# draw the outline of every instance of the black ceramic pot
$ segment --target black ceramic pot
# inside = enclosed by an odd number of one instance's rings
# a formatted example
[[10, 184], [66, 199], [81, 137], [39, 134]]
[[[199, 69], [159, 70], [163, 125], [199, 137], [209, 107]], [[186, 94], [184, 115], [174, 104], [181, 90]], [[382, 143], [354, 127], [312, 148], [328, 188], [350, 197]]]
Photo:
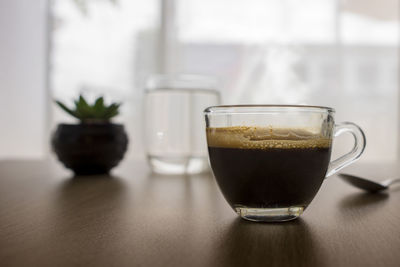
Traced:
[[83, 124], [59, 124], [52, 138], [52, 147], [58, 158], [66, 167], [73, 170], [76, 175], [106, 174], [121, 161], [127, 149], [128, 142], [128, 138], [123, 126], [119, 124], [107, 123]]

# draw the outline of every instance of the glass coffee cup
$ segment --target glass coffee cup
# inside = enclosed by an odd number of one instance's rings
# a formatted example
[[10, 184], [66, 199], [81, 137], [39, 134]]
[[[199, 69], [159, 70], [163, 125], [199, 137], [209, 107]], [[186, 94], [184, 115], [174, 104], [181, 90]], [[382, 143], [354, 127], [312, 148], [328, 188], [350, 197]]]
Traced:
[[[334, 117], [335, 112], [333, 108], [316, 106], [276, 105], [240, 105], [236, 106], [221, 106], [209, 107], [204, 111], [206, 122], [206, 131], [210, 163], [218, 185], [226, 200], [238, 215], [247, 220], [272, 222], [292, 220], [301, 215], [317, 193], [324, 179], [350, 164], [360, 157], [366, 145], [364, 133], [356, 124], [348, 122], [335, 124]], [[351, 151], [335, 160], [331, 161], [331, 155], [333, 139], [339, 135], [346, 132], [351, 133], [355, 142]]]

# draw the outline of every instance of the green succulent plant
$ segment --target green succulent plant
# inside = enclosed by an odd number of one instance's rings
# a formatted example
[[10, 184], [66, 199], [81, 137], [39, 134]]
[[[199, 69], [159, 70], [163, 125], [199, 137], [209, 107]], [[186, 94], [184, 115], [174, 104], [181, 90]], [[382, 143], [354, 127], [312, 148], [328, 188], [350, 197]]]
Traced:
[[102, 122], [108, 122], [110, 119], [119, 114], [119, 108], [121, 104], [119, 103], [112, 103], [109, 105], [104, 105], [104, 99], [102, 96], [96, 99], [93, 104], [89, 104], [81, 94], [78, 99], [74, 101], [75, 107], [72, 109], [68, 107], [62, 102], [57, 100], [55, 101], [58, 106], [66, 112], [72, 116], [78, 119], [83, 123]]

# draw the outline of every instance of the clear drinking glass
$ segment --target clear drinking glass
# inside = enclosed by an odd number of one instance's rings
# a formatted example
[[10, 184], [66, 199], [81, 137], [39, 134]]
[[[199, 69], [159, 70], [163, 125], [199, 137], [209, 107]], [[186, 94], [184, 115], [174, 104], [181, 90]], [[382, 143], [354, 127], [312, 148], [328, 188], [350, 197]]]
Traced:
[[[318, 191], [325, 177], [330, 176], [359, 158], [365, 147], [365, 137], [362, 131], [356, 124], [348, 122], [335, 124], [334, 117], [335, 110], [327, 107], [309, 106], [271, 105], [250, 106], [222, 106], [210, 107], [205, 110], [206, 130], [210, 161], [213, 172], [220, 189], [230, 205], [242, 218], [255, 221], [284, 221], [294, 219], [301, 215], [310, 203]], [[331, 151], [334, 137], [347, 132], [353, 135], [355, 143], [351, 151], [335, 160], [331, 161]]]
[[219, 92], [216, 89], [216, 80], [211, 77], [195, 75], [156, 75], [149, 78], [146, 85], [145, 104], [145, 133], [147, 156], [150, 166], [154, 172], [164, 174], [183, 174], [187, 173], [191, 174], [204, 172], [209, 170], [209, 166], [207, 156], [207, 150], [206, 139], [204, 131], [204, 122], [202, 112], [205, 108], [211, 105], [218, 105], [220, 100]]

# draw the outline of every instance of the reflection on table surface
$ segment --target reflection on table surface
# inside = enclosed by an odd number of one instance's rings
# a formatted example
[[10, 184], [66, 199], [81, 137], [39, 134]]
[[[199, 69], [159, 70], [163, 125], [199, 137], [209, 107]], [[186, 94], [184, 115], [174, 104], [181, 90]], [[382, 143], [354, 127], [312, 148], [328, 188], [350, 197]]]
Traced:
[[[48, 162], [14, 161], [0, 162], [0, 263], [4, 266], [69, 266], [73, 265], [120, 266], [229, 266], [258, 265], [281, 266], [358, 266], [363, 265], [396, 266], [400, 261], [400, 256], [397, 251], [400, 247], [400, 217], [398, 210], [400, 195], [397, 187], [384, 194], [367, 194], [349, 186], [334, 176], [325, 181], [319, 193], [300, 219], [284, 223], [253, 223], [239, 219], [223, 198], [211, 174], [176, 176], [164, 176], [150, 173], [144, 162], [125, 162], [109, 176], [95, 177], [74, 177], [59, 166]], [[382, 172], [386, 172], [384, 179], [397, 175], [397, 167], [390, 168], [384, 167]], [[381, 168], [371, 167], [370, 178], [376, 178]], [[351, 171], [358, 172], [357, 168], [365, 168], [355, 166]]]

